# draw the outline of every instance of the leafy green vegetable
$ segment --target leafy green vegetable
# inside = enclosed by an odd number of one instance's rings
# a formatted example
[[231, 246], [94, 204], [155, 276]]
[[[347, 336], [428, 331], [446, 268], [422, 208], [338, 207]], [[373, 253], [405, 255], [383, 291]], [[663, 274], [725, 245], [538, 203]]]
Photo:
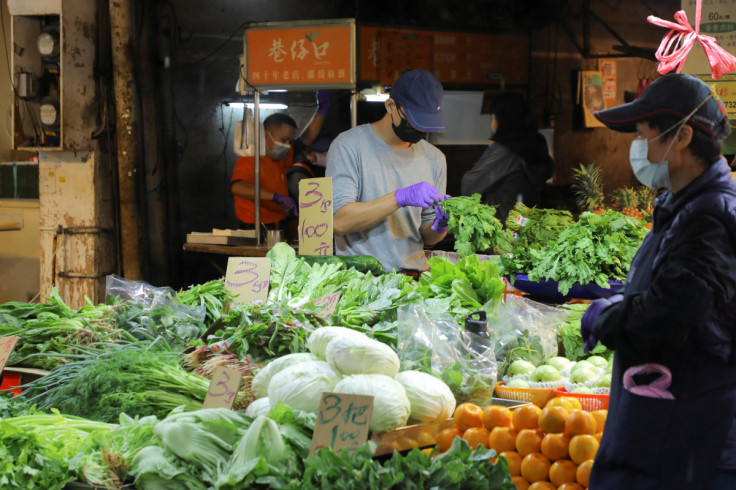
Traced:
[[395, 452], [392, 457], [382, 464], [372, 458], [374, 448], [370, 443], [358, 449], [351, 458], [345, 448], [338, 453], [329, 448], [321, 449], [315, 454], [308, 457], [305, 463], [305, 475], [299, 485], [289, 488], [316, 489], [375, 489], [414, 489], [431, 488], [454, 489], [497, 489], [512, 490], [516, 487], [511, 480], [505, 459], [501, 458], [493, 465], [488, 460], [496, 456], [496, 452], [480, 447], [473, 452], [465, 440], [457, 437], [448, 451], [435, 457], [428, 456], [416, 448], [405, 455]]
[[455, 249], [459, 256], [463, 257], [488, 250], [494, 247], [502, 231], [502, 223], [495, 216], [496, 208], [481, 203], [481, 195], [476, 193], [471, 196], [460, 196], [449, 198], [441, 203], [443, 210], [449, 215], [448, 230], [455, 238]]
[[584, 351], [584, 343], [580, 331], [581, 325], [580, 321], [589, 304], [566, 304], [561, 307], [569, 312], [568, 316], [564, 322], [560, 324], [557, 333], [558, 341], [563, 344], [565, 357], [572, 361], [577, 361], [593, 355], [599, 355], [607, 359], [612, 358], [613, 352], [599, 342], [587, 355]]
[[234, 296], [225, 287], [223, 278], [198, 285], [191, 286], [189, 289], [180, 291], [173, 300], [180, 304], [191, 306], [203, 306], [206, 310], [206, 317], [204, 325], [205, 330], [220, 317], [226, 304], [233, 300]]

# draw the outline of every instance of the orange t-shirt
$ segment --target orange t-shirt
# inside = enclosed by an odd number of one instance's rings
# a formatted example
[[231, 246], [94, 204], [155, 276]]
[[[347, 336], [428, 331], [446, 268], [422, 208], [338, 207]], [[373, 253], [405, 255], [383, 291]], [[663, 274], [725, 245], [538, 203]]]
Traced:
[[[260, 171], [261, 175], [260, 184], [261, 188], [287, 196], [289, 195], [287, 181], [285, 175], [286, 171], [293, 163], [293, 146], [288, 156], [280, 161], [275, 161], [265, 156], [260, 156]], [[254, 183], [254, 171], [255, 161], [254, 157], [240, 157], [235, 164], [231, 184], [236, 181], [243, 181]], [[270, 200], [261, 200], [261, 223], [270, 224], [286, 219], [287, 215], [282, 210], [281, 206]], [[253, 200], [242, 198], [234, 195], [234, 205], [237, 218], [245, 223], [254, 224], [255, 220], [255, 204]]]

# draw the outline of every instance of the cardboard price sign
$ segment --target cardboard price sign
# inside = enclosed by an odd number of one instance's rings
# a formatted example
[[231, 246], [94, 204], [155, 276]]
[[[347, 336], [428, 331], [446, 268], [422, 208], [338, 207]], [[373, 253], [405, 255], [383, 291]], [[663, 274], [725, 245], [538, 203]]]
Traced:
[[365, 443], [368, 438], [370, 422], [373, 408], [373, 396], [344, 394], [325, 392], [322, 396], [319, 408], [316, 425], [313, 436], [310, 454], [314, 454], [318, 449], [329, 447], [336, 451], [346, 447], [352, 455], [356, 449]]
[[299, 228], [299, 255], [333, 255], [333, 214], [332, 191], [332, 180], [329, 176], [325, 178], [304, 179], [299, 182], [300, 223]]
[[271, 262], [270, 258], [264, 257], [229, 257], [225, 281], [226, 289], [234, 294], [236, 302], [241, 303], [249, 303], [256, 300], [266, 300], [268, 292]]
[[0, 337], [0, 375], [4, 369], [5, 365], [11, 354], [19, 338], [18, 336]]
[[312, 301], [316, 305], [324, 305], [324, 306], [320, 317], [327, 318], [331, 317], [335, 310], [341, 296], [341, 291], [324, 296]]
[[203, 404], [203, 408], [231, 408], [235, 400], [242, 378], [242, 372], [221, 366], [215, 369], [206, 397]]

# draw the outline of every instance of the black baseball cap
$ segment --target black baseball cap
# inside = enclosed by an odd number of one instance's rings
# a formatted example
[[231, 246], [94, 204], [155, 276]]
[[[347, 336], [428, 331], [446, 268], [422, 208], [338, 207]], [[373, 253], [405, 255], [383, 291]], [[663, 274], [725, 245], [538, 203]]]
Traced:
[[433, 74], [424, 70], [410, 70], [400, 75], [389, 91], [390, 97], [401, 106], [411, 126], [422, 132], [445, 132], [445, 127], [440, 114], [440, 108], [444, 92], [441, 84]]
[[607, 127], [616, 131], [627, 133], [635, 132], [637, 123], [659, 114], [669, 114], [685, 119], [700, 103], [705, 102], [686, 123], [712, 137], [725, 138], [729, 133], [729, 126], [722, 121], [728, 115], [721, 103], [713, 96], [710, 88], [706, 83], [691, 75], [681, 74], [668, 74], [657, 79], [648, 86], [640, 97], [632, 102], [609, 109], [594, 112], [594, 116]]

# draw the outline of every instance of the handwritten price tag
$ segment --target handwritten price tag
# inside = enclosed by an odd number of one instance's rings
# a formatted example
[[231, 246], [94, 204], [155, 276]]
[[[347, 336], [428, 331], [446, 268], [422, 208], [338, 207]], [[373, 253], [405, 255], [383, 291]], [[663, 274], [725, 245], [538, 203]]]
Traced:
[[333, 220], [332, 181], [330, 177], [324, 178], [304, 179], [299, 182], [300, 207], [299, 242], [299, 255], [333, 255]]
[[350, 454], [354, 453], [356, 449], [365, 443], [368, 438], [370, 422], [373, 408], [373, 397], [364, 395], [352, 395], [326, 392], [322, 395], [310, 451], [310, 455], [323, 447], [330, 447], [337, 452], [344, 447], [348, 448]]
[[242, 378], [242, 372], [221, 366], [215, 369], [206, 397], [203, 404], [203, 408], [231, 408], [235, 400]]
[[5, 365], [13, 350], [19, 338], [18, 336], [0, 337], [0, 375], [4, 369]]
[[316, 305], [324, 305], [321, 315], [324, 318], [330, 318], [334, 312], [339, 301], [341, 296], [341, 291], [321, 297], [312, 302]]
[[234, 294], [236, 302], [241, 303], [249, 303], [256, 300], [265, 300], [268, 295], [271, 260], [266, 257], [229, 257], [225, 281], [226, 289]]

